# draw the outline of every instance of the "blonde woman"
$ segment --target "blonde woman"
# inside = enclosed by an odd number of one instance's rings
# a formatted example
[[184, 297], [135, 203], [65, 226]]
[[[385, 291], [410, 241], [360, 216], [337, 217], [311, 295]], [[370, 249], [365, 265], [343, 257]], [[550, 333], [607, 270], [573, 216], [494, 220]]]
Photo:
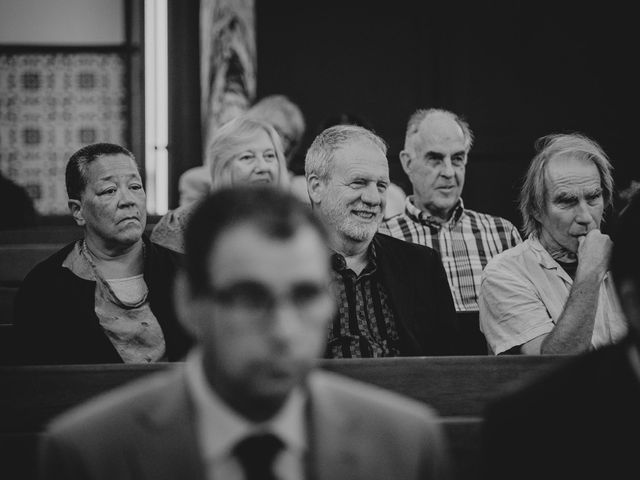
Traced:
[[[223, 125], [214, 135], [206, 153], [206, 164], [211, 177], [211, 192], [226, 186], [253, 184], [259, 185], [270, 184], [289, 189], [289, 177], [283, 152], [281, 140], [276, 131], [270, 124], [258, 119], [243, 115]], [[188, 221], [198, 202], [194, 202], [169, 212], [161, 218], [152, 231], [151, 240], [155, 243], [179, 253], [184, 253], [184, 242], [183, 235]]]

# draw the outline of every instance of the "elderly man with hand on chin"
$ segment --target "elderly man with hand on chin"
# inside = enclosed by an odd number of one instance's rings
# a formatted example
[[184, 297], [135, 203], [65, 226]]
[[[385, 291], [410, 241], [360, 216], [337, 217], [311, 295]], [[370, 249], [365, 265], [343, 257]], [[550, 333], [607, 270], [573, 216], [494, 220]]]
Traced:
[[555, 354], [575, 354], [616, 342], [628, 331], [608, 271], [612, 245], [610, 237], [600, 231], [604, 210], [610, 205], [613, 189], [612, 166], [597, 142], [578, 134], [544, 136], [538, 143], [541, 148], [530, 164], [521, 193], [520, 205], [527, 241], [493, 258], [483, 272], [479, 302], [481, 327], [492, 353]]

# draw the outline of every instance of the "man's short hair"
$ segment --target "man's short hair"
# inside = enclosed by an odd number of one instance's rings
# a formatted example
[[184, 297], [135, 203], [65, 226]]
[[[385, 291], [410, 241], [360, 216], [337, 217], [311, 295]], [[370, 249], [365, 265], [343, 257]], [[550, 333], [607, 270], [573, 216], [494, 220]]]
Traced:
[[354, 125], [336, 125], [326, 129], [316, 137], [307, 151], [305, 159], [305, 176], [316, 175], [320, 180], [325, 181], [330, 179], [333, 168], [334, 155], [337, 150], [351, 144], [356, 141], [365, 140], [369, 141], [378, 147], [386, 157], [387, 151], [387, 144], [383, 139], [368, 129]]
[[453, 121], [459, 125], [463, 133], [466, 152], [468, 153], [473, 145], [474, 137], [473, 133], [467, 121], [461, 116], [447, 110], [434, 108], [428, 109], [419, 109], [412, 114], [408, 121], [406, 131], [404, 149], [414, 151], [414, 138], [416, 134], [418, 134], [420, 126], [426, 117], [435, 114], [440, 114], [450, 118]]
[[87, 184], [87, 168], [89, 164], [104, 155], [115, 155], [122, 154], [130, 157], [139, 169], [134, 156], [130, 151], [120, 145], [109, 143], [95, 143], [83, 147], [78, 150], [70, 157], [66, 167], [65, 176], [65, 181], [67, 193], [69, 199], [79, 200]]
[[206, 159], [211, 177], [211, 188], [215, 190], [222, 187], [230, 186], [232, 181], [229, 166], [243, 148], [247, 140], [262, 131], [266, 133], [274, 147], [278, 163], [278, 178], [276, 183], [280, 185], [288, 184], [289, 176], [280, 138], [273, 126], [266, 121], [243, 114], [227, 122], [215, 132], [207, 149]]
[[537, 153], [532, 160], [525, 175], [520, 195], [519, 206], [523, 221], [523, 230], [525, 238], [531, 234], [540, 234], [541, 224], [536, 218], [545, 212], [547, 204], [547, 190], [545, 177], [549, 162], [553, 159], [561, 157], [592, 160], [599, 172], [605, 210], [612, 203], [613, 187], [612, 166], [607, 156], [597, 142], [579, 133], [553, 134], [539, 138], [535, 144]]
[[211, 284], [208, 259], [216, 247], [216, 243], [223, 233], [236, 226], [244, 224], [251, 224], [268, 237], [278, 240], [286, 240], [292, 238], [303, 226], [310, 226], [317, 232], [323, 241], [327, 242], [327, 233], [325, 227], [313, 211], [290, 192], [270, 186], [242, 186], [224, 187], [207, 195], [197, 206], [187, 225], [185, 233], [185, 255], [184, 264], [191, 293], [196, 296], [205, 295], [210, 292]]
[[635, 284], [636, 288], [640, 291], [640, 249], [638, 246], [638, 232], [640, 232], [640, 192], [636, 192], [625, 207], [620, 214], [613, 233], [613, 250], [610, 269], [615, 283], [619, 284], [622, 280], [629, 279]]

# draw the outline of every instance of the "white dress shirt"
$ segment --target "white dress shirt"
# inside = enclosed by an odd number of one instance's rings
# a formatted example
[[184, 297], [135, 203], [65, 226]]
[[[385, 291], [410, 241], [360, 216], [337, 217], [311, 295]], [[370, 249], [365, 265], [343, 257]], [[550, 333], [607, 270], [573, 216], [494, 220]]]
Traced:
[[304, 458], [308, 447], [305, 420], [305, 396], [301, 389], [295, 389], [291, 394], [282, 408], [272, 419], [262, 423], [254, 423], [241, 416], [226, 404], [211, 387], [205, 377], [202, 362], [202, 352], [197, 349], [189, 354], [186, 363], [186, 376], [188, 389], [193, 398], [197, 422], [196, 429], [201, 456], [206, 469], [206, 479], [211, 480], [245, 480], [241, 464], [232, 453], [233, 449], [238, 442], [247, 436], [258, 433], [271, 432], [283, 441], [284, 447], [274, 460], [274, 472], [279, 480], [300, 480], [305, 478]]

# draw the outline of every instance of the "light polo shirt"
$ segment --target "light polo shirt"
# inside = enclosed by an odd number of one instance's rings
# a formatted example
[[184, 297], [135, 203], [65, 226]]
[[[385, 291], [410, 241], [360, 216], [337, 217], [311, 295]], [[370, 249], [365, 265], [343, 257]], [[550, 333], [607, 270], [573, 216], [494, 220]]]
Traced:
[[306, 397], [301, 390], [294, 390], [285, 404], [275, 417], [264, 423], [255, 424], [243, 418], [230, 408], [211, 388], [206, 380], [202, 364], [202, 352], [195, 349], [188, 357], [186, 363], [186, 373], [187, 385], [194, 401], [197, 426], [196, 430], [201, 454], [206, 469], [207, 479], [244, 480], [245, 476], [241, 465], [232, 452], [236, 444], [247, 436], [258, 433], [272, 432], [284, 442], [284, 449], [275, 457], [274, 470], [279, 480], [299, 480], [305, 478], [304, 458], [307, 450], [305, 415], [305, 407]]
[[[541, 335], [551, 332], [562, 313], [574, 281], [551, 256], [535, 237], [530, 236], [526, 241], [494, 257], [486, 266], [482, 275], [479, 302], [480, 329], [484, 334], [490, 349], [496, 355], [523, 344]], [[610, 275], [607, 273], [600, 287], [596, 314], [591, 342], [592, 349], [616, 342], [627, 333], [627, 324], [619, 304]]]

